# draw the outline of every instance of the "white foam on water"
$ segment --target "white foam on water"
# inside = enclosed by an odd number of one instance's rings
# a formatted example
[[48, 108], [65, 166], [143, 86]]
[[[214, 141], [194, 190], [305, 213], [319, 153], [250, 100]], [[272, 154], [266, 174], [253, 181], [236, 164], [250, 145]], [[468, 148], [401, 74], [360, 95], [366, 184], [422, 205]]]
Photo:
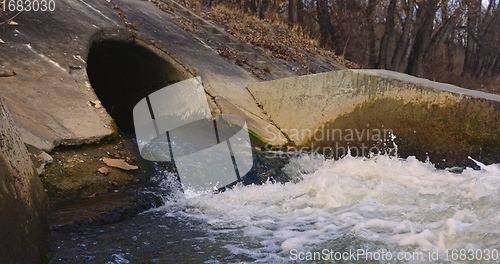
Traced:
[[208, 194], [181, 201], [186, 210], [172, 211], [173, 202], [160, 209], [173, 214], [205, 221], [212, 232], [236, 232], [243, 241], [250, 241], [252, 245], [243, 243], [226, 243], [225, 248], [236, 254], [243, 254], [262, 262], [289, 260], [291, 250], [303, 251], [320, 250], [333, 244], [337, 240], [349, 237], [359, 241], [354, 247], [381, 247], [388, 250], [401, 248], [421, 251], [455, 249], [500, 249], [500, 164], [486, 165], [477, 162], [481, 170], [466, 169], [459, 175], [446, 170], [438, 170], [429, 162], [420, 162], [412, 156], [404, 160], [386, 156], [381, 156], [369, 159], [348, 156], [338, 161], [327, 160], [314, 156], [306, 156], [294, 159], [283, 169], [289, 173], [301, 174], [302, 180], [298, 183], [276, 184], [266, 184], [259, 186], [239, 186], [218, 194]]

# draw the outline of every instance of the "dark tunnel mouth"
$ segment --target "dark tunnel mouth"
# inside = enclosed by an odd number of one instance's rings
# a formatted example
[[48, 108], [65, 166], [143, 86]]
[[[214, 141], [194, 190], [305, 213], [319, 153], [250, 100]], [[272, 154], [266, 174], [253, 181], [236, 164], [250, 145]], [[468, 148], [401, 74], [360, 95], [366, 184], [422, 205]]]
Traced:
[[183, 66], [179, 64], [160, 51], [150, 48], [133, 41], [107, 40], [102, 40], [92, 44], [89, 50], [87, 61], [87, 72], [90, 83], [101, 103], [108, 113], [114, 120], [122, 132], [131, 136], [135, 136], [133, 117], [133, 108], [139, 101], [148, 95], [166, 86], [192, 77]]

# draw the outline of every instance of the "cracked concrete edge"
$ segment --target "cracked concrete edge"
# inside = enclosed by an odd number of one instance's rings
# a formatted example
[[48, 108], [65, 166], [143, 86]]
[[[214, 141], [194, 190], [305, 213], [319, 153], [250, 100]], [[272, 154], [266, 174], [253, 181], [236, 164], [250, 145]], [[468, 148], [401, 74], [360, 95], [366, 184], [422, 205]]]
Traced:
[[147, 36], [143, 36], [139, 33], [140, 34], [134, 34], [135, 42], [140, 45], [147, 48], [154, 53], [173, 65], [177, 68], [181, 68], [185, 70], [185, 73], [193, 77], [197, 77], [197, 71], [192, 67], [189, 64], [183, 63], [182, 58], [176, 56], [174, 52], [157, 44], [158, 43], [146, 37]]
[[[208, 103], [213, 115], [222, 114], [237, 114], [244, 117], [247, 122], [248, 132], [265, 144], [276, 146], [288, 145], [290, 141], [287, 135], [283, 134], [281, 130], [275, 125], [259, 106], [260, 113], [255, 113], [248, 110], [234, 102], [229, 102], [224, 95], [213, 95], [212, 93], [217, 93], [216, 90], [211, 88], [210, 84], [202, 79]], [[151, 40], [140, 34], [136, 35], [132, 33], [126, 38], [134, 38], [134, 41], [154, 52], [161, 57], [165, 59], [170, 63], [175, 64], [179, 67], [185, 69], [187, 73], [194, 77], [198, 75], [196, 70], [187, 63], [184, 63], [181, 58], [174, 53]], [[257, 107], [258, 105], [253, 96], [245, 87], [245, 91], [249, 93], [253, 100], [253, 102]], [[105, 34], [99, 37], [105, 39]], [[122, 39], [128, 35], [124, 35], [120, 38]]]
[[[229, 102], [225, 97], [212, 95], [206, 86], [210, 87], [209, 84], [204, 84], [205, 92], [213, 115], [222, 114], [235, 114], [245, 118], [247, 125], [248, 132], [253, 136], [264, 144], [272, 146], [282, 146], [290, 143], [289, 138], [285, 135], [282, 132], [269, 118], [263, 111], [258, 115], [238, 105], [233, 102]], [[254, 100], [255, 105], [258, 106], [257, 102]]]
[[214, 100], [223, 113], [227, 113], [236, 114], [241, 116], [245, 118], [250, 135], [251, 134], [263, 143], [267, 145], [276, 146], [281, 146], [286, 145], [289, 143], [286, 136], [282, 134], [281, 130], [278, 129], [275, 125], [271, 124], [268, 120], [264, 120], [257, 116], [235, 105], [225, 99], [225, 98], [219, 97]]
[[264, 110], [263, 106], [259, 103], [257, 99], [247, 86], [246, 88], [245, 88], [250, 95], [253, 99], [257, 106], [261, 111], [262, 114], [266, 116], [266, 120], [265, 121], [270, 125], [275, 127], [279, 132], [277, 133], [273, 130], [274, 131], [269, 131], [270, 134], [265, 136], [266, 142], [267, 140], [266, 144], [281, 146], [285, 144], [284, 141], [288, 145], [293, 145], [294, 141], [290, 138], [288, 134], [280, 128], [268, 113]]
[[[289, 143], [288, 137], [274, 124], [264, 112], [254, 113], [245, 109], [234, 102], [230, 102], [222, 95], [211, 95], [211, 85], [206, 82], [204, 84], [208, 102], [213, 114], [229, 113], [244, 116], [247, 121], [247, 125], [250, 133], [265, 144], [270, 144], [274, 146], [281, 146]], [[112, 39], [120, 41], [126, 40], [134, 42], [142, 46], [147, 48], [170, 63], [174, 64], [180, 68], [185, 69], [187, 75], [198, 76], [197, 72], [194, 68], [189, 66], [189, 63], [184, 63], [181, 58], [171, 51], [151, 40], [139, 33], [136, 33], [125, 30], [120, 30], [123, 32], [116, 32], [116, 29], [103, 29], [94, 36], [89, 42], [88, 47], [92, 47], [92, 43], [99, 41]], [[249, 91], [245, 87], [245, 91], [249, 93], [257, 107], [257, 103]]]
[[[283, 145], [289, 143], [287, 136], [282, 133], [257, 104], [253, 97], [246, 88], [246, 84], [258, 81], [256, 78], [244, 78], [241, 75], [242, 80], [226, 80], [223, 78], [215, 76], [209, 71], [203, 67], [197, 70], [198, 67], [190, 66], [190, 61], [183, 58], [181, 53], [175, 52], [175, 48], [167, 45], [152, 38], [151, 34], [143, 30], [133, 31], [129, 30], [115, 36], [108, 35], [104, 32], [96, 36], [96, 39], [109, 39], [109, 37], [114, 37], [118, 39], [131, 39], [135, 42], [150, 49], [158, 55], [171, 63], [183, 68], [191, 77], [202, 76], [205, 90], [210, 107], [214, 114], [225, 113], [233, 113], [242, 115], [248, 120], [248, 128], [253, 135], [263, 142], [275, 145]], [[242, 95], [233, 99], [234, 95], [222, 93], [226, 90], [228, 85], [237, 85], [242, 87], [235, 88], [235, 92], [240, 91], [248, 95]], [[216, 59], [220, 59], [216, 51], [208, 47], [208, 51], [213, 51], [213, 55], [216, 55]], [[240, 74], [248, 75], [248, 72], [238, 69], [233, 69], [233, 71], [240, 70]], [[197, 40], [203, 44], [202, 39]], [[117, 29], [112, 29], [111, 32]]]

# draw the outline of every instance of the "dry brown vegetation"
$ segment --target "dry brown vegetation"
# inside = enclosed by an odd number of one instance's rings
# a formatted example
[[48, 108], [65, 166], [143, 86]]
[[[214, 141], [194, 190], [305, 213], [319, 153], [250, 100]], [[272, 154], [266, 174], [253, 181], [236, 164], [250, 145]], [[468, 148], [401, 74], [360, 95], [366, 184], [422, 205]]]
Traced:
[[[227, 32], [231, 34], [243, 42], [251, 44], [277, 58], [288, 60], [300, 61], [305, 59], [303, 52], [307, 52], [313, 54], [319, 54], [323, 56], [330, 57], [349, 68], [360, 68], [360, 66], [335, 54], [332, 50], [320, 47], [317, 39], [312, 38], [303, 32], [297, 27], [289, 27], [287, 23], [279, 19], [266, 18], [260, 19], [254, 15], [243, 12], [236, 8], [232, 8], [226, 5], [213, 5], [209, 7], [203, 6], [199, 0], [186, 0], [179, 2], [199, 15], [205, 15], [223, 25], [227, 27]], [[307, 64], [303, 61], [303, 68]]]
[[228, 27], [227, 31], [243, 41], [269, 51], [274, 56], [285, 59], [291, 58], [300, 58], [303, 51], [332, 57], [351, 68], [377, 68], [393, 70], [437, 81], [450, 83], [468, 88], [500, 93], [500, 36], [500, 9], [498, 0], [485, 1], [475, 0], [460, 1], [456, 0], [317, 0], [310, 1], [294, 0], [183, 0], [182, 4], [190, 8], [200, 15], [205, 15]]

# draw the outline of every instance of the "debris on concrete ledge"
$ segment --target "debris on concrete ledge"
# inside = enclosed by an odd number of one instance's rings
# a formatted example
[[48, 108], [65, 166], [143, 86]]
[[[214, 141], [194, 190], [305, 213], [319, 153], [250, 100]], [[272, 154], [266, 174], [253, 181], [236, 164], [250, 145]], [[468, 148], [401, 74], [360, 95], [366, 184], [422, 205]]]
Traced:
[[125, 170], [137, 170], [138, 168], [138, 166], [128, 164], [125, 160], [121, 159], [116, 159], [104, 157], [103, 156], [102, 160], [107, 166], [112, 167], [119, 168]]

